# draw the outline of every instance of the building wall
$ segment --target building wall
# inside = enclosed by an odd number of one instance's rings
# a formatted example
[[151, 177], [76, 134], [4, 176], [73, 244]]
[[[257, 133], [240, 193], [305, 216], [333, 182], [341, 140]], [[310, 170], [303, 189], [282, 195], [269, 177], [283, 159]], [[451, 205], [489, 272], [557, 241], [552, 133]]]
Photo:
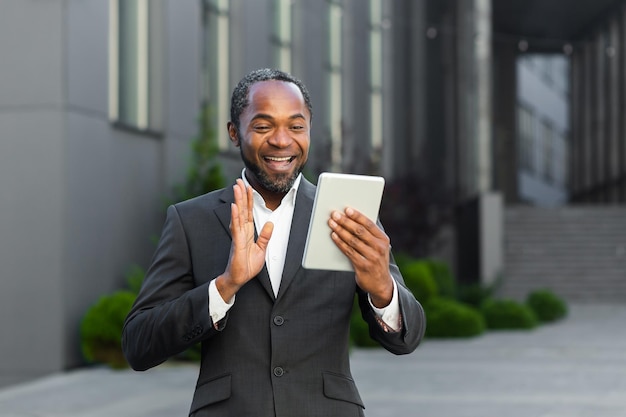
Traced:
[[164, 214], [163, 202], [172, 185], [180, 180], [185, 171], [190, 139], [196, 134], [199, 109], [199, 6], [197, 2], [162, 1], [165, 8], [166, 46], [163, 52], [164, 77], [162, 87], [166, 103], [163, 112], [163, 129], [154, 136], [115, 127], [108, 118], [108, 2], [95, 0], [35, 1], [3, 1], [0, 22], [0, 268], [0, 385], [83, 364], [78, 340], [80, 320], [86, 309], [102, 295], [125, 285], [124, 276], [134, 262], [146, 267], [154, 249], [153, 239], [160, 231]]
[[[434, 114], [442, 114], [439, 99], [429, 103], [427, 99], [429, 86], [436, 88], [442, 84], [428, 78], [432, 74], [441, 74], [441, 71], [427, 72], [427, 66], [421, 64], [427, 62], [435, 66], [440, 60], [427, 58], [426, 22], [428, 17], [427, 0], [417, 0], [412, 2], [392, 2], [392, 14], [390, 30], [394, 47], [392, 55], [393, 63], [390, 69], [393, 75], [391, 92], [394, 107], [396, 111], [392, 112], [392, 138], [389, 142], [390, 154], [389, 159], [393, 161], [392, 171], [395, 176], [402, 177], [423, 167], [423, 149], [431, 131], [441, 122], [441, 117], [428, 119], [428, 109], [433, 109]], [[406, 45], [400, 54], [398, 45]], [[439, 13], [431, 13], [438, 17]]]
[[55, 370], [61, 366], [63, 353], [60, 337], [63, 327], [62, 312], [63, 308], [60, 298], [63, 270], [62, 256], [63, 250], [62, 240], [64, 231], [63, 212], [65, 193], [63, 155], [64, 140], [63, 41], [64, 35], [62, 2], [3, 1], [0, 19], [0, 262], [0, 383], [6, 373], [26, 375], [38, 372]]
[[[371, 117], [369, 102], [369, 9], [370, 0], [320, 0], [314, 1], [292, 0], [291, 72], [305, 83], [310, 92], [314, 110], [309, 160], [306, 172], [315, 181], [319, 172], [326, 170], [338, 170], [365, 174], [380, 170], [387, 175], [394, 175], [394, 164], [390, 162], [381, 167], [372, 167], [369, 121]], [[228, 48], [229, 76], [228, 83], [230, 92], [241, 77], [253, 69], [263, 67], [278, 67], [273, 49], [275, 25], [273, 18], [273, 10], [276, 6], [276, 0], [232, 0], [228, 2], [229, 30]], [[330, 162], [331, 133], [330, 118], [328, 113], [330, 93], [328, 78], [329, 68], [329, 50], [332, 44], [339, 44], [342, 50], [341, 65], [342, 80], [341, 91], [341, 160], [333, 166]], [[230, 145], [222, 147], [222, 157], [228, 179], [238, 175], [241, 170], [238, 150]], [[339, 5], [341, 9], [341, 34], [335, 39], [331, 39], [329, 33], [329, 9], [330, 5]], [[391, 140], [391, 107], [385, 106], [382, 114], [384, 135]], [[210, 94], [206, 100], [211, 107], [228, 106], [228, 102]], [[386, 83], [390, 84], [391, 59], [382, 63]], [[382, 1], [383, 17], [390, 17], [390, 5]], [[389, 47], [390, 31], [387, 27], [383, 32], [383, 42]], [[226, 128], [218, 122], [215, 127], [218, 135], [226, 135]], [[218, 58], [215, 51], [209, 51], [209, 60]], [[382, 95], [385, 100], [391, 99], [390, 89]], [[392, 147], [385, 146], [382, 152], [386, 155], [392, 151]], [[386, 55], [390, 50], [383, 48]]]
[[125, 274], [133, 263], [146, 267], [154, 249], [153, 239], [158, 236], [164, 215], [163, 202], [174, 183], [181, 179], [186, 163], [190, 139], [195, 135], [199, 111], [198, 38], [192, 35], [198, 31], [198, 4], [189, 2], [173, 5], [171, 1], [163, 2], [165, 8], [166, 48], [163, 55], [163, 67], [167, 68], [161, 87], [166, 104], [163, 109], [163, 129], [155, 135], [140, 133], [113, 126], [107, 116], [108, 77], [107, 54], [108, 20], [93, 18], [107, 15], [107, 2], [95, 1], [86, 2], [74, 1], [67, 4], [66, 26], [67, 30], [67, 107], [65, 125], [64, 161], [66, 192], [64, 207], [65, 224], [64, 245], [63, 303], [65, 310], [64, 366], [73, 366], [81, 363], [81, 356], [77, 345], [78, 329], [76, 325], [88, 307], [102, 294], [123, 287]]
[[626, 83], [624, 74], [626, 70], [626, 6], [623, 6], [589, 29], [573, 47], [572, 62], [572, 150], [570, 160], [571, 183], [570, 181], [571, 201], [575, 203], [598, 203], [613, 204], [626, 202], [626, 122], [624, 116], [626, 100]]

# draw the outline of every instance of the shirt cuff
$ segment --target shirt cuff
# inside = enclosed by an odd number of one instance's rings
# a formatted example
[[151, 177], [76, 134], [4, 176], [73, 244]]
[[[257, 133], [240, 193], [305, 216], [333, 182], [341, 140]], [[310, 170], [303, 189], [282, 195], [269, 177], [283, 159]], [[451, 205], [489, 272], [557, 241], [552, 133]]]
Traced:
[[380, 319], [386, 326], [382, 327], [388, 327], [390, 331], [396, 332], [400, 331], [402, 328], [400, 309], [398, 298], [398, 292], [397, 285], [394, 279], [392, 277], [393, 287], [393, 292], [392, 299], [386, 307], [378, 308], [373, 305], [369, 293], [368, 296], [368, 300], [371, 307], [378, 319]]
[[217, 326], [217, 323], [225, 317], [227, 312], [233, 305], [235, 300], [235, 296], [228, 302], [224, 301], [216, 286], [215, 279], [210, 282], [208, 290], [209, 310], [209, 314], [213, 322], [214, 326]]

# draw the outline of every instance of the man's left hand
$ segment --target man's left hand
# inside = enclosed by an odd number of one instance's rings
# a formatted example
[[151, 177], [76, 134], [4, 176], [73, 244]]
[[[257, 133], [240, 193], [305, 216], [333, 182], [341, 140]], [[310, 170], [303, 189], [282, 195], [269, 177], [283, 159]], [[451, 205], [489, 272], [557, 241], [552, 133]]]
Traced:
[[391, 301], [393, 293], [393, 284], [389, 269], [390, 238], [378, 227], [377, 224], [355, 209], [346, 208], [344, 212], [332, 211], [328, 224], [332, 230], [331, 237], [340, 250], [350, 259], [355, 271], [357, 285], [369, 294], [373, 305], [379, 308], [386, 307]]

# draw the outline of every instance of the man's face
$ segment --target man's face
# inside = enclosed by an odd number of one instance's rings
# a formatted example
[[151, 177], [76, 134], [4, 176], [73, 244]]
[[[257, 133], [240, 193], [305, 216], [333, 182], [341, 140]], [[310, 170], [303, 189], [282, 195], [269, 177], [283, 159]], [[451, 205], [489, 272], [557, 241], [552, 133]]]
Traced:
[[241, 155], [247, 170], [247, 176], [253, 187], [263, 195], [263, 189], [272, 193], [284, 194], [288, 192], [307, 160], [310, 141], [310, 115], [299, 88], [292, 83], [272, 80], [254, 83], [249, 89], [248, 98], [249, 104], [239, 118], [240, 128], [238, 133], [233, 124], [229, 124], [229, 134], [234, 144], [240, 147]]

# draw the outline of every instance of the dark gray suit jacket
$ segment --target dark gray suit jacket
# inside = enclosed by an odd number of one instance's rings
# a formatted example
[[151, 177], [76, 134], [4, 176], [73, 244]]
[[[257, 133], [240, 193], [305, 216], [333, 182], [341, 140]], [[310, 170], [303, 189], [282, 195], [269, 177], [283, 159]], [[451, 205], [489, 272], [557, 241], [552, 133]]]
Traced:
[[368, 322], [371, 336], [390, 352], [404, 354], [412, 352], [423, 337], [425, 322], [423, 310], [405, 285], [393, 261], [389, 268], [398, 285], [403, 327], [401, 333], [385, 333], [376, 321], [365, 294], [355, 285], [354, 273], [305, 270], [300, 266], [316, 187], [303, 178], [298, 191], [283, 276], [278, 296], [274, 296], [266, 268], [237, 292], [235, 304], [216, 328], [208, 313], [208, 286], [210, 281], [224, 272], [228, 261], [231, 239], [229, 230], [230, 204], [234, 199], [231, 186], [167, 208], [167, 217], [159, 244], [139, 295], [125, 322], [122, 340], [123, 350], [131, 366], [138, 371], [148, 369], [202, 341], [202, 362], [190, 412], [191, 416], [318, 417], [362, 417], [364, 406], [351, 375], [349, 360], [349, 324], [354, 295], [358, 294], [363, 317]]

